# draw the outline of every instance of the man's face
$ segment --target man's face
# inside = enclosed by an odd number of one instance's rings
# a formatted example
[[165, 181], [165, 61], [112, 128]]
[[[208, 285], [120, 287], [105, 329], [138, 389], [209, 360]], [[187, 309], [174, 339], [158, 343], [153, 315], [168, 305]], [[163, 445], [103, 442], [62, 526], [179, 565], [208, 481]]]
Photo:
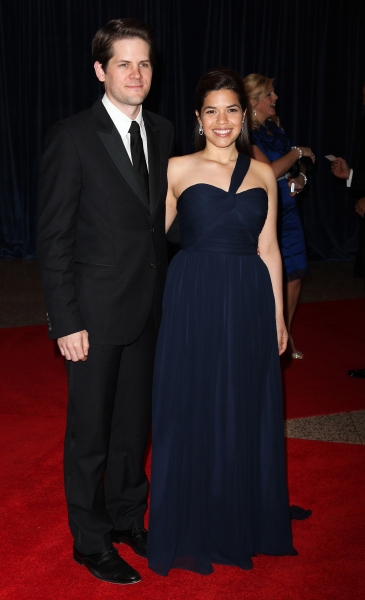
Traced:
[[113, 56], [109, 61], [105, 72], [99, 62], [95, 62], [94, 67], [99, 81], [104, 82], [106, 95], [115, 106], [124, 112], [130, 113], [133, 108], [139, 106], [147, 96], [150, 89], [152, 77], [152, 68], [149, 56], [150, 52], [149, 45], [143, 40], [138, 38], [116, 40], [113, 45]]

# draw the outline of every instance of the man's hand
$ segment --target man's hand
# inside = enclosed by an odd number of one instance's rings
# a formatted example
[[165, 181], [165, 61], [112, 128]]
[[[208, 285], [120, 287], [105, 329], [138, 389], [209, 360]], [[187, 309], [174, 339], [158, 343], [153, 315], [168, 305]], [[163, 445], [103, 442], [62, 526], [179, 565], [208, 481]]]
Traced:
[[74, 362], [80, 361], [85, 361], [87, 358], [89, 346], [88, 336], [88, 332], [84, 330], [59, 338], [58, 338], [57, 342], [60, 349], [61, 354], [68, 360], [72, 360]]
[[331, 165], [331, 170], [334, 175], [339, 178], [346, 179], [348, 179], [350, 175], [351, 170], [349, 166], [346, 161], [342, 158], [339, 157], [334, 160]]
[[365, 212], [365, 197], [359, 199], [355, 206], [355, 211], [363, 218], [364, 218]]

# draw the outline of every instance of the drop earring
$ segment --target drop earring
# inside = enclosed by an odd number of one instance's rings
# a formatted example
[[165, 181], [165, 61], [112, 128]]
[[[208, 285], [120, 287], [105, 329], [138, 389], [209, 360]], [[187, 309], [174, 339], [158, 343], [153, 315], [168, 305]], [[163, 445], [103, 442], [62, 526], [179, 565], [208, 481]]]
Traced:
[[253, 109], [253, 116], [256, 117], [257, 115], [256, 111], [257, 110]]
[[203, 135], [203, 128], [201, 122], [199, 125], [199, 129], [198, 131], [199, 135]]
[[241, 128], [241, 132], [243, 131], [245, 119], [246, 118], [247, 108], [246, 108], [244, 112], [243, 117]]

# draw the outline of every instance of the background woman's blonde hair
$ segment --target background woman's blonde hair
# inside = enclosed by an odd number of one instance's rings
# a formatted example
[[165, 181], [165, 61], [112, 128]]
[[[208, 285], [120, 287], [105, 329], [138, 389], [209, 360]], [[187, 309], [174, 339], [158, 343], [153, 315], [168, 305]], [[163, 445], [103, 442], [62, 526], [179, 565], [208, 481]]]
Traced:
[[[259, 128], [260, 124], [254, 116], [253, 109], [263, 100], [266, 95], [268, 95], [273, 85], [274, 78], [269, 78], [259, 74], [250, 74], [243, 79], [246, 97], [249, 101], [250, 113], [250, 119], [253, 129]], [[277, 122], [279, 121], [275, 117], [271, 119]]]

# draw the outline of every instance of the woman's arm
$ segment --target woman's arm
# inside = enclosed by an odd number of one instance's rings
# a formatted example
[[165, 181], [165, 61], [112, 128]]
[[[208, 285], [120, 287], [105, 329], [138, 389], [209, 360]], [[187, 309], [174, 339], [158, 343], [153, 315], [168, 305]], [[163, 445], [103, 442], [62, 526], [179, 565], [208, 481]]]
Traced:
[[[266, 156], [262, 150], [256, 145], [252, 145], [251, 148], [252, 157], [261, 162], [266, 162], [264, 163], [270, 164], [274, 171], [276, 179], [277, 179], [283, 175], [289, 170], [300, 156], [307, 157], [311, 158], [312, 162], [315, 163], [315, 157], [311, 149], [307, 147], [298, 147], [290, 150], [287, 154], [280, 158], [276, 160], [271, 162]], [[302, 154], [299, 153], [301, 149]]]
[[251, 145], [251, 153], [252, 157], [261, 162], [266, 162], [264, 163], [270, 164], [274, 172], [276, 179], [287, 173], [299, 157], [300, 155], [299, 149], [302, 151], [302, 156], [310, 157], [314, 164], [315, 158], [310, 148], [304, 147], [299, 147], [291, 150], [287, 154], [280, 158], [276, 160], [271, 162], [266, 156], [262, 150], [256, 145]]
[[177, 215], [177, 199], [174, 192], [174, 180], [176, 176], [176, 158], [169, 159], [167, 176], [168, 180], [168, 187], [166, 199], [166, 205], [165, 228], [165, 233], [167, 233], [175, 219]]
[[267, 266], [270, 276], [274, 295], [278, 344], [279, 352], [280, 356], [286, 349], [288, 336], [284, 321], [283, 312], [282, 266], [282, 262], [278, 244], [276, 231], [277, 223], [277, 186], [275, 178], [271, 170], [267, 169], [267, 173], [264, 174], [268, 195], [268, 212], [265, 224], [259, 237], [259, 247], [260, 257]]

